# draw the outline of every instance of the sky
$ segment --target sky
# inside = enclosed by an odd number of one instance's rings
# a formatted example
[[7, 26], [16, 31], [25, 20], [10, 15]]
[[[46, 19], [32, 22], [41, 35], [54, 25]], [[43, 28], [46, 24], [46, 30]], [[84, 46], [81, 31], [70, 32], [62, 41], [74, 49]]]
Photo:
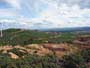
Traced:
[[0, 0], [0, 22], [3, 23], [3, 27], [1, 28], [19, 28], [36, 29], [57, 28], [61, 28], [78, 27], [90, 27], [90, 0]]

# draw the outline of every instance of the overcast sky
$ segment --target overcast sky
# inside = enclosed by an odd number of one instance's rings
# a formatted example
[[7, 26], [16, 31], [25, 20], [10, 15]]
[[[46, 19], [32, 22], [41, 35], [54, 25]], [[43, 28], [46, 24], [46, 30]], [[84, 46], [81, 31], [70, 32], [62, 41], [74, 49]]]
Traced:
[[5, 27], [6, 28], [13, 27], [30, 28], [42, 28], [40, 29], [45, 28], [57, 28], [74, 27], [87, 27], [89, 26], [90, 28], [90, 0], [0, 0], [0, 19], [1, 23], [3, 21], [5, 22], [3, 23]]

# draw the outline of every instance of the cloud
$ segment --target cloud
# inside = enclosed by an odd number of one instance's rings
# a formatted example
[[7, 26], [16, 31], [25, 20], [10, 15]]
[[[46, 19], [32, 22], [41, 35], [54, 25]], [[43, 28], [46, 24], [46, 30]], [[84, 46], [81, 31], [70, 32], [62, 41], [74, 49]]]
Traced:
[[12, 6], [12, 7], [17, 9], [21, 9], [21, 2], [20, 1], [22, 0], [3, 0], [8, 3]]
[[45, 11], [41, 12], [41, 18], [45, 18], [46, 21], [52, 22], [52, 26], [55, 27], [63, 28], [64, 27], [79, 27], [90, 26], [90, 22], [89, 24], [90, 18], [90, 9], [86, 8], [87, 9], [80, 9], [79, 5], [75, 5], [71, 6], [71, 7], [66, 4], [61, 4], [63, 5], [56, 7], [57, 6], [53, 6], [50, 4], [49, 6]]
[[[77, 4], [78, 6], [79, 4], [80, 8], [90, 8], [90, 0], [47, 0], [46, 2], [50, 4], [51, 2], [56, 3], [57, 3], [58, 6], [62, 4], [63, 3], [69, 5], [67, 6], [72, 6]], [[44, 1], [46, 0], [41, 0]]]
[[11, 18], [13, 17], [11, 16], [16, 17], [17, 13], [16, 15], [16, 12], [12, 11], [8, 11], [12, 9], [0, 9], [0, 18], [8, 18], [6, 17]]
[[12, 6], [12, 8], [0, 9], [0, 17], [15, 17], [16, 19], [17, 21], [18, 19], [19, 24], [20, 24], [24, 25], [23, 24], [27, 25], [28, 28], [57, 28], [72, 27], [78, 27], [89, 26], [90, 28], [90, 3], [89, 5], [90, 1], [90, 0], [10, 0], [12, 1], [8, 0], [2, 0], [5, 1], [7, 3]]
[[[19, 18], [20, 15], [19, 12], [21, 8], [21, 6], [20, 2], [21, 4], [20, 0], [10, 0], [12, 1], [8, 0], [0, 0], [0, 4], [3, 6], [7, 4], [8, 7], [9, 5], [8, 9], [7, 7], [3, 8], [0, 8], [0, 19], [1, 19], [12, 18], [10, 19], [15, 18], [13, 19]], [[1, 3], [4, 2], [6, 3]]]

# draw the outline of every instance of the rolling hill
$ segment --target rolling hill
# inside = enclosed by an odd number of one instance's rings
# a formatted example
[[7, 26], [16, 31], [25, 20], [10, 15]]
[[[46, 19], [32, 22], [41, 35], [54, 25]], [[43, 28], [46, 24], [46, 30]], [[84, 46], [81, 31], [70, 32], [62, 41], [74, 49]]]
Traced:
[[73, 40], [75, 37], [74, 33], [68, 32], [64, 33], [52, 32], [44, 32], [36, 30], [29, 30], [15, 29], [6, 29], [8, 30], [3, 30], [3, 37], [0, 38], [0, 45], [24, 45], [38, 43], [57, 43], [64, 42], [65, 40], [65, 42]]

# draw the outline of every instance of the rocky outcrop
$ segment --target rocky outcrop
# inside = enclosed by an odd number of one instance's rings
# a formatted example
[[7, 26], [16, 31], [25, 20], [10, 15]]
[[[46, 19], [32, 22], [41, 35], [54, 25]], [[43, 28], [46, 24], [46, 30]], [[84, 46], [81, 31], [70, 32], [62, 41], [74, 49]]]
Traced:
[[[42, 56], [44, 56], [48, 54], [54, 54], [59, 57], [63, 56], [63, 55], [72, 53], [78, 50], [77, 49], [77, 48], [73, 46], [70, 44], [64, 43], [60, 43], [62, 44], [32, 44], [24, 46], [16, 45], [18, 46], [4, 46], [0, 47], [0, 50], [2, 50], [2, 53], [7, 53], [12, 57], [10, 58], [17, 59], [25, 56], [25, 54], [34, 54]], [[20, 53], [20, 55], [21, 57], [20, 57], [15, 53]], [[14, 48], [14, 52], [12, 52], [13, 50]], [[15, 49], [16, 49], [16, 50], [15, 51]], [[23, 56], [21, 56], [21, 55], [22, 55]]]
[[12, 57], [10, 58], [16, 59], [20, 59], [18, 58], [20, 57], [12, 52], [7, 53]]

